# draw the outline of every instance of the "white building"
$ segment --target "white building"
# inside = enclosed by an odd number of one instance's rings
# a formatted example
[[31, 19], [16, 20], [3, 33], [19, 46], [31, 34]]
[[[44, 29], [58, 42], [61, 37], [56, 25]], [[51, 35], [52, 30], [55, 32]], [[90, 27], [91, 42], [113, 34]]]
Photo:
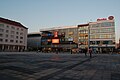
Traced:
[[28, 28], [24, 27], [21, 23], [14, 21], [3, 18], [0, 17], [0, 51], [22, 51], [27, 49], [27, 38]]
[[90, 33], [90, 41], [89, 39], [90, 43], [90, 47], [93, 48], [94, 48], [98, 51], [102, 53], [103, 51], [103, 53], [106, 52], [113, 51], [115, 48], [115, 28], [114, 17], [113, 16], [109, 16], [107, 20], [107, 18], [97, 19], [97, 21], [95, 22], [91, 22], [89, 23], [90, 31], [89, 29]]

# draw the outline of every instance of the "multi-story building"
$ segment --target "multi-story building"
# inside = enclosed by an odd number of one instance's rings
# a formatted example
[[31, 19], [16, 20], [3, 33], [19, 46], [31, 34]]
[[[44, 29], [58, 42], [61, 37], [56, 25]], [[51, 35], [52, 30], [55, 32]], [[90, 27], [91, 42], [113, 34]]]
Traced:
[[[45, 29], [44, 30], [42, 29], [39, 31], [42, 32], [42, 39], [41, 37], [42, 46], [43, 48], [47, 48], [47, 46], [50, 50], [51, 46], [53, 48], [57, 48], [61, 49], [61, 51], [64, 49], [70, 50], [72, 48], [77, 48], [77, 44], [76, 44], [78, 41], [77, 33], [78, 35], [77, 30], [77, 26], [71, 26], [67, 27], [60, 27]], [[55, 38], [57, 38], [59, 41], [59, 43], [57, 44], [52, 43], [52, 40]], [[56, 31], [58, 36], [57, 37], [54, 37], [54, 34]]]
[[[39, 31], [48, 31], [52, 33], [55, 31], [59, 32], [58, 33], [58, 35], [60, 35], [64, 34], [64, 37], [59, 40], [68, 41], [72, 41], [78, 44], [78, 48], [80, 49], [91, 48], [96, 52], [101, 52], [99, 53], [105, 52], [109, 52], [114, 50], [115, 48], [115, 27], [114, 18], [113, 16], [109, 16], [107, 20], [106, 18], [101, 19], [97, 19], [97, 21], [95, 22], [90, 22], [86, 24], [81, 24], [77, 26], [60, 27], [58, 27], [49, 29], [41, 30]], [[69, 45], [70, 47], [70, 44]]]
[[65, 36], [65, 41], [72, 41], [76, 43], [78, 43], [78, 35], [77, 37], [78, 33], [78, 30], [77, 26], [67, 26], [63, 27], [58, 27], [54, 28], [42, 29], [39, 31], [48, 31], [53, 33], [54, 31], [58, 31], [58, 35], [60, 35], [64, 34]]
[[83, 49], [88, 48], [88, 30], [89, 24], [80, 24], [82, 25], [78, 25], [78, 47], [79, 49]]
[[28, 28], [27, 28], [20, 23], [15, 21], [10, 20], [3, 18], [0, 17], [0, 51], [22, 51], [27, 49], [27, 36]]
[[90, 38], [89, 36], [90, 40], [89, 38], [90, 43], [89, 47], [92, 48], [97, 51], [103, 53], [101, 52], [106, 52], [113, 51], [115, 48], [115, 28], [114, 17], [113, 16], [109, 16], [107, 20], [107, 18], [97, 19], [97, 21], [95, 22], [90, 22], [89, 25], [89, 31], [90, 35], [89, 33]]
[[40, 50], [41, 50], [41, 33], [39, 32], [35, 33], [29, 33], [27, 36], [27, 48], [29, 51]]

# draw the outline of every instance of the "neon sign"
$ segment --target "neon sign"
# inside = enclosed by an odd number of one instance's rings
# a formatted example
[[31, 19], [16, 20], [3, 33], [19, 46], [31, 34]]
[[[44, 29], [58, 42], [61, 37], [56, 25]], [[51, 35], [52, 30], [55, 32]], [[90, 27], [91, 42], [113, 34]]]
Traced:
[[54, 33], [54, 37], [58, 37], [58, 32], [56, 30]]

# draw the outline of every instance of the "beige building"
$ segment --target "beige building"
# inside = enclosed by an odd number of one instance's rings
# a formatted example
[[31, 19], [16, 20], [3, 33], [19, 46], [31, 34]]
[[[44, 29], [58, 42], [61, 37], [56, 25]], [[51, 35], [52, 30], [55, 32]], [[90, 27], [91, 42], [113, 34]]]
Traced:
[[81, 24], [79, 25], [78, 26], [78, 48], [83, 49], [88, 48], [88, 30], [89, 24]]
[[28, 28], [24, 27], [21, 23], [14, 21], [3, 18], [0, 17], [0, 51], [22, 51], [27, 49], [27, 38]]

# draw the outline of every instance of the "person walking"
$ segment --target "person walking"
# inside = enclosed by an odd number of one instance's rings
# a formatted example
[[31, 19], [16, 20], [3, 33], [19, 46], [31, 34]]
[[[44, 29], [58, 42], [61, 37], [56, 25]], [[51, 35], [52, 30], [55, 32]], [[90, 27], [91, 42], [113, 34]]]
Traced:
[[90, 58], [92, 58], [92, 48], [89, 49]]
[[87, 56], [87, 48], [84, 49], [85, 56]]

